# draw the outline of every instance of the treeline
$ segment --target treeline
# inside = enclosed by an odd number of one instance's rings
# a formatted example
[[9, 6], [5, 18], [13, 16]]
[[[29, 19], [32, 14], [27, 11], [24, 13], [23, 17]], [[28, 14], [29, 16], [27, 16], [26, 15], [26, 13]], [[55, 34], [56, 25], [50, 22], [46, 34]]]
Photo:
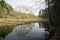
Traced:
[[[56, 26], [60, 25], [60, 0], [51, 0], [48, 2], [50, 3], [46, 5], [48, 6], [49, 4], [49, 7], [44, 10], [42, 10], [43, 15], [44, 13], [43, 17], [48, 18], [50, 20], [51, 24], [52, 25]], [[49, 0], [47, 0], [47, 1], [48, 1]], [[40, 11], [40, 13], [41, 13], [41, 12]]]
[[52, 0], [54, 3], [54, 5], [50, 7], [50, 14], [51, 16], [50, 15], [51, 19], [52, 25], [57, 26], [59, 26], [60, 24], [60, 0]]

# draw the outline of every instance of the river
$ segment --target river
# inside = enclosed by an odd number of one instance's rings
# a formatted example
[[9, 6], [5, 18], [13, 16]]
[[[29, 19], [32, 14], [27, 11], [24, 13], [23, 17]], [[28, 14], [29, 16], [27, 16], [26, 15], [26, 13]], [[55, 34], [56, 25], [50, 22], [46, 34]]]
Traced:
[[0, 38], [2, 40], [44, 40], [49, 37], [50, 33], [49, 35], [49, 31], [46, 31], [47, 28], [43, 26], [45, 25], [43, 23], [35, 22], [37, 23], [33, 23], [21, 25], [16, 26], [12, 31], [13, 32], [11, 32], [3, 38]]

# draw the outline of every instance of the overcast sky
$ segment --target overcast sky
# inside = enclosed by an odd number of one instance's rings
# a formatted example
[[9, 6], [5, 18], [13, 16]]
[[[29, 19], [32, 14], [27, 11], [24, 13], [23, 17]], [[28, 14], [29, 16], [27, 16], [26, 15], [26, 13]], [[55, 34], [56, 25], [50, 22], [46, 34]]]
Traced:
[[[34, 8], [32, 10], [34, 9], [35, 10], [38, 12], [40, 9], [44, 9], [45, 8], [45, 4], [43, 4], [41, 5], [41, 4], [44, 0], [4, 0], [14, 8], [20, 5], [23, 5], [28, 7], [31, 7]], [[39, 1], [38, 3], [35, 2]], [[36, 5], [34, 5], [36, 3]], [[41, 5], [41, 7], [39, 5]], [[33, 6], [34, 5], [34, 6]], [[32, 6], [33, 6], [33, 7]]]

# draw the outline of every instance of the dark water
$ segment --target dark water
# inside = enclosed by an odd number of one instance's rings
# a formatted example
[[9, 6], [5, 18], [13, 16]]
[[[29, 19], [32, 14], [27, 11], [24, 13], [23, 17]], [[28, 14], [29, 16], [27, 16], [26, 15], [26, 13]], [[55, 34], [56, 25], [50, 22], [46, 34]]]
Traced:
[[10, 32], [7, 36], [6, 34], [5, 38], [0, 38], [0, 40], [44, 40], [49, 37], [50, 34], [49, 31], [44, 31], [47, 29], [43, 23], [37, 23], [39, 22], [35, 23], [32, 23], [23, 25], [19, 25], [15, 27], [12, 31], [13, 32]]

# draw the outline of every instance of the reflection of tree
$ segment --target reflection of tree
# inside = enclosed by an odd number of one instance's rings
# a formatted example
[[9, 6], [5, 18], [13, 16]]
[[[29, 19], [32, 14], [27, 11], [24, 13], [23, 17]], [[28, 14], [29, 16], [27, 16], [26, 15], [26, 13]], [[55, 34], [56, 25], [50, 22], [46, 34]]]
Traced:
[[51, 28], [52, 30], [52, 28], [49, 22], [47, 21], [43, 22], [39, 22], [39, 27], [46, 28], [46, 30], [50, 31]]
[[26, 25], [21, 25], [16, 27], [13, 31], [14, 33], [15, 31], [17, 35], [26, 35], [28, 33], [32, 30], [32, 26], [34, 26], [32, 24], [28, 24]]
[[43, 28], [47, 28], [44, 30], [49, 32], [49, 36], [46, 38], [44, 39], [49, 40], [55, 35], [55, 33], [56, 31], [54, 30], [56, 30], [55, 27], [51, 27], [50, 23], [48, 22], [41, 22], [40, 21], [39, 26], [45, 27]]
[[48, 22], [47, 21], [45, 22], [39, 22], [39, 27], [50, 29], [49, 28], [48, 26], [50, 26]]
[[1, 27], [0, 28], [0, 39], [2, 37], [3, 38], [11, 32], [13, 28], [12, 27], [8, 27], [7, 25], [7, 27], [3, 26]]

